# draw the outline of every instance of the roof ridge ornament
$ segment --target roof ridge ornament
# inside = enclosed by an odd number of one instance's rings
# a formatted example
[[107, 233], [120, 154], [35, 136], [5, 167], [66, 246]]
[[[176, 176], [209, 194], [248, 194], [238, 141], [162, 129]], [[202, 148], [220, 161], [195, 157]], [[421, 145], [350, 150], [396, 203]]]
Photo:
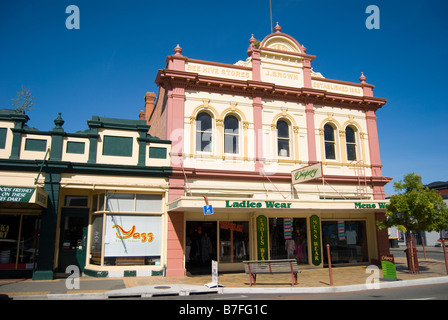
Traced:
[[361, 75], [359, 79], [361, 83], [365, 84], [366, 82], [366, 78], [363, 72], [361, 72]]
[[181, 54], [183, 50], [179, 45], [178, 43], [177, 45], [174, 49], [175, 55], [181, 55]]
[[281, 27], [277, 21], [276, 24], [276, 25], [274, 29], [276, 33], [281, 33], [282, 28]]

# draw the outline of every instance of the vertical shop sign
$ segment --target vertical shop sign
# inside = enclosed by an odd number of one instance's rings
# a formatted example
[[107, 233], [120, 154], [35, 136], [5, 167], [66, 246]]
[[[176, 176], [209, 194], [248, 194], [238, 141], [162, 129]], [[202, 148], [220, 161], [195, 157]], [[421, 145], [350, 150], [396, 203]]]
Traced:
[[257, 240], [258, 250], [257, 257], [258, 255], [258, 260], [268, 260], [267, 251], [268, 246], [267, 243], [268, 240], [267, 235], [267, 218], [264, 216], [258, 216], [257, 219]]
[[321, 234], [320, 220], [318, 216], [314, 215], [310, 217], [311, 237], [311, 239], [312, 263], [316, 266], [320, 265], [322, 260], [321, 253], [321, 237], [320, 232]]
[[394, 256], [391, 254], [384, 254], [380, 256], [381, 260], [381, 263], [383, 275], [384, 280], [385, 279], [391, 280], [395, 280], [397, 279], [396, 268], [394, 261]]

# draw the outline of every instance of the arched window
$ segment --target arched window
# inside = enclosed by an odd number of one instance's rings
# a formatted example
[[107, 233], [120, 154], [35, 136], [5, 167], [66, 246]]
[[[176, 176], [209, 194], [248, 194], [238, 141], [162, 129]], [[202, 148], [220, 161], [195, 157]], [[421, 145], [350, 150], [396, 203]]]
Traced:
[[278, 152], [278, 156], [285, 157], [289, 157], [290, 155], [290, 142], [289, 127], [288, 123], [283, 120], [278, 120], [277, 123], [277, 130]]
[[208, 152], [212, 152], [212, 118], [208, 113], [202, 112], [197, 115], [196, 120], [196, 151]]
[[335, 146], [335, 136], [334, 129], [330, 124], [326, 124], [324, 127], [324, 133], [325, 153], [325, 158], [334, 160], [336, 159]]
[[350, 161], [355, 161], [357, 160], [356, 151], [356, 140], [355, 131], [352, 127], [348, 126], [345, 131], [346, 140], [347, 156], [347, 160]]
[[239, 123], [238, 119], [234, 116], [230, 115], [225, 118], [224, 123], [224, 151], [225, 153], [229, 153], [238, 154], [239, 152]]

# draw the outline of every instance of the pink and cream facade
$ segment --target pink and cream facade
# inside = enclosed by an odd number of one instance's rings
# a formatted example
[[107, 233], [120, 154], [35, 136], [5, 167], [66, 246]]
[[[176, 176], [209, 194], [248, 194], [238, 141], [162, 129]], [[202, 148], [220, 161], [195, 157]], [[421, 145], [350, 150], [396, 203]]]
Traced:
[[[157, 100], [154, 94], [147, 94], [145, 110], [139, 116], [151, 125], [149, 134], [172, 141], [171, 160], [174, 174], [169, 178], [167, 246], [167, 276], [206, 271], [212, 259], [218, 261], [220, 270], [242, 270], [242, 260], [295, 258], [302, 267], [323, 267], [327, 262], [325, 246], [330, 243], [333, 263], [349, 264], [370, 263], [389, 250], [387, 233], [376, 230], [375, 222], [384, 218], [385, 206], [384, 187], [391, 179], [382, 175], [376, 120], [376, 111], [386, 103], [386, 99], [373, 97], [373, 87], [362, 73], [357, 83], [328, 79], [313, 70], [311, 64], [315, 57], [277, 25], [274, 32], [260, 42], [251, 36], [246, 60], [231, 64], [198, 60], [184, 56], [179, 45], [174, 50], [174, 54], [167, 57], [165, 69], [159, 71], [156, 79], [159, 89]], [[213, 214], [203, 208], [207, 204], [212, 206]]]

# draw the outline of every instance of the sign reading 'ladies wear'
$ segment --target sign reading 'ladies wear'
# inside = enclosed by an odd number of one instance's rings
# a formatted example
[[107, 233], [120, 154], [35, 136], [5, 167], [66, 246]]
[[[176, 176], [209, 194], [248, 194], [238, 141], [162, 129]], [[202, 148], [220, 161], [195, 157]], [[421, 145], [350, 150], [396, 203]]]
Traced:
[[106, 223], [105, 244], [105, 257], [112, 257], [139, 256], [159, 256], [161, 249], [161, 216], [142, 216], [120, 215], [107, 215]]
[[257, 253], [258, 260], [268, 260], [268, 253], [267, 249], [268, 247], [267, 240], [268, 242], [267, 233], [267, 218], [264, 216], [258, 216], [257, 219], [257, 239], [258, 255]]

